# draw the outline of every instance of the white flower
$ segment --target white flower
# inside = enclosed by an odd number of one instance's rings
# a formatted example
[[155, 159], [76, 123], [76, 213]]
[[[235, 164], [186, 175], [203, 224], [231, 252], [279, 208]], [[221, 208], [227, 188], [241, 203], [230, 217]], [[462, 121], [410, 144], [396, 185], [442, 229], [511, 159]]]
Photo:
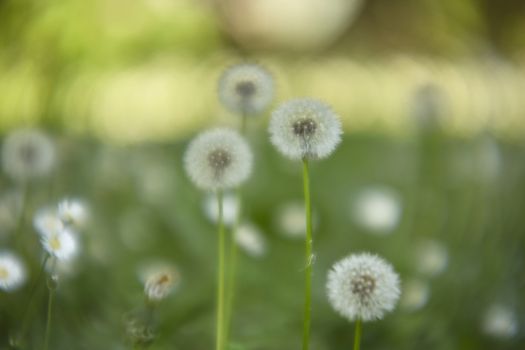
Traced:
[[[224, 224], [228, 226], [232, 226], [236, 222], [239, 210], [239, 204], [238, 197], [231, 193], [225, 193], [222, 200], [223, 202], [223, 218]], [[203, 203], [203, 208], [206, 215], [212, 222], [217, 222], [218, 218], [218, 210], [217, 195], [214, 193], [210, 193], [212, 194], [207, 195]]]
[[274, 92], [274, 86], [272, 77], [269, 72], [262, 67], [256, 64], [238, 64], [227, 69], [222, 75], [219, 81], [218, 93], [220, 101], [232, 112], [244, 115], [255, 115], [260, 113], [269, 106], [272, 100]]
[[26, 270], [24, 265], [20, 259], [15, 255], [11, 253], [3, 251], [5, 252], [0, 252], [0, 289], [7, 291], [13, 291], [21, 287], [25, 283], [26, 279]]
[[2, 152], [2, 165], [6, 173], [14, 179], [23, 181], [48, 175], [53, 169], [55, 162], [55, 147], [51, 139], [44, 134], [37, 130], [27, 129], [23, 129], [15, 131], [8, 135], [4, 142]]
[[197, 136], [190, 144], [186, 152], [184, 159], [186, 171], [191, 179], [199, 188], [208, 190], [225, 189], [234, 187], [239, 185], [249, 177], [252, 167], [252, 152], [243, 137], [233, 130], [223, 128], [219, 128], [204, 132]]
[[435, 276], [443, 272], [446, 268], [448, 264], [448, 253], [446, 247], [438, 241], [428, 239], [418, 242], [418, 243], [415, 251], [418, 271], [422, 274], [430, 277]]
[[75, 257], [78, 252], [78, 243], [76, 238], [73, 232], [66, 228], [62, 229], [62, 230], [45, 235], [42, 235], [41, 240], [43, 246], [46, 251], [52, 256], [59, 260], [64, 261], [68, 261]]
[[[306, 228], [306, 217], [304, 203], [296, 201], [291, 201], [277, 208], [276, 212], [275, 223], [278, 231], [287, 237], [292, 238], [304, 239]], [[313, 230], [315, 230], [319, 222], [317, 213], [313, 210], [312, 215], [312, 220]]]
[[165, 267], [157, 270], [152, 270], [146, 277], [144, 291], [148, 299], [154, 301], [159, 301], [167, 297], [171, 293], [178, 283], [180, 279], [178, 272], [172, 268]]
[[482, 328], [485, 333], [494, 337], [505, 339], [514, 337], [518, 331], [518, 321], [515, 312], [510, 308], [503, 305], [496, 304], [489, 307], [484, 316], [482, 323]]
[[381, 319], [385, 312], [393, 310], [400, 296], [400, 284], [399, 277], [390, 264], [381, 258], [367, 253], [362, 253], [348, 256], [335, 264], [330, 271], [328, 275], [327, 287], [328, 299], [334, 309], [341, 315], [351, 321], [359, 319], [366, 321]]
[[428, 283], [422, 280], [416, 279], [412, 279], [407, 281], [403, 285], [403, 292], [400, 303], [403, 308], [409, 312], [416, 311], [424, 307], [427, 303], [429, 299], [430, 295], [430, 289]]
[[47, 236], [60, 233], [65, 227], [63, 221], [59, 217], [55, 211], [48, 208], [45, 208], [38, 210], [34, 217], [33, 221], [33, 225], [39, 235], [43, 236]]
[[266, 240], [263, 234], [259, 228], [254, 225], [250, 223], [244, 223], [239, 226], [235, 232], [235, 240], [239, 247], [240, 247], [249, 255], [257, 258], [261, 257], [265, 255], [267, 250], [267, 245]]
[[79, 228], [83, 227], [87, 221], [89, 216], [87, 205], [83, 201], [76, 199], [65, 199], [58, 203], [58, 216], [65, 224], [75, 226], [73, 227]]
[[299, 160], [304, 158], [311, 159], [316, 159], [325, 158], [333, 152], [340, 141], [342, 132], [341, 125], [339, 118], [328, 105], [313, 99], [294, 99], [283, 104], [272, 113], [269, 130], [271, 141], [276, 148], [284, 155], [292, 159]]
[[399, 198], [394, 192], [386, 188], [376, 187], [378, 188], [369, 188], [362, 191], [358, 194], [352, 204], [352, 214], [354, 221], [371, 233], [381, 235], [385, 235], [390, 233], [395, 229], [399, 222], [401, 216], [402, 208]]

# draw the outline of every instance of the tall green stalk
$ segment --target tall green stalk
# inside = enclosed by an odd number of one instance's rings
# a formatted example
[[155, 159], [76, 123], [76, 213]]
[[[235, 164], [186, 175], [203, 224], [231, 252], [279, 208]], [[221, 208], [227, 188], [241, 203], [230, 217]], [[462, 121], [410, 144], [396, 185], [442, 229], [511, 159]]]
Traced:
[[305, 271], [304, 310], [303, 333], [303, 350], [308, 350], [309, 348], [310, 329], [311, 317], [311, 289], [312, 279], [313, 251], [312, 244], [313, 246], [312, 237], [312, 218], [311, 211], [310, 186], [308, 160], [304, 157], [303, 162], [303, 174], [304, 196], [305, 205], [306, 223], [305, 259]]
[[226, 342], [225, 335], [225, 281], [225, 232], [223, 218], [223, 195], [222, 190], [218, 190], [217, 194], [218, 206], [218, 273], [217, 296], [216, 344], [216, 350], [223, 350]]
[[[52, 308], [54, 296], [54, 292], [55, 290], [54, 286], [50, 286], [48, 281], [49, 298], [48, 296], [47, 318], [44, 342], [43, 350], [48, 350], [50, 337], [52, 318]], [[53, 283], [55, 282], [51, 282], [49, 283]]]
[[353, 350], [358, 350], [360, 349], [360, 345], [362, 330], [362, 321], [359, 319], [357, 319], [355, 325], [355, 326], [354, 345]]

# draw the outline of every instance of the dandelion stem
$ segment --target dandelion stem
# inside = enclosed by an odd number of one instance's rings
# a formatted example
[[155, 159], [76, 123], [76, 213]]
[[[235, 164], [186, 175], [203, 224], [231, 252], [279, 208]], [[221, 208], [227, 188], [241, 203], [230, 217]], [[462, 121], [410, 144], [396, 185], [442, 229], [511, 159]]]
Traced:
[[312, 266], [313, 262], [312, 255], [312, 227], [311, 208], [309, 174], [308, 160], [304, 157], [303, 162], [303, 175], [304, 195], [306, 219], [305, 265], [305, 292], [304, 310], [303, 333], [303, 350], [308, 350], [309, 348], [311, 313], [311, 295], [312, 273]]
[[243, 136], [245, 136], [246, 135], [247, 127], [248, 118], [246, 113], [242, 113], [241, 118], [241, 126], [240, 131]]
[[48, 350], [51, 329], [52, 313], [52, 308], [54, 293], [54, 289], [56, 288], [50, 287], [49, 288], [49, 296], [48, 301], [47, 316], [46, 327], [44, 343], [43, 350]]
[[354, 345], [353, 350], [358, 350], [360, 349], [360, 345], [362, 330], [362, 323], [361, 319], [357, 319], [355, 325], [355, 326]]
[[216, 350], [223, 350], [225, 342], [225, 331], [224, 327], [225, 315], [225, 297], [224, 299], [225, 291], [225, 232], [223, 220], [223, 195], [222, 190], [218, 190], [217, 194], [218, 206], [218, 270], [217, 303], [217, 314], [216, 345]]

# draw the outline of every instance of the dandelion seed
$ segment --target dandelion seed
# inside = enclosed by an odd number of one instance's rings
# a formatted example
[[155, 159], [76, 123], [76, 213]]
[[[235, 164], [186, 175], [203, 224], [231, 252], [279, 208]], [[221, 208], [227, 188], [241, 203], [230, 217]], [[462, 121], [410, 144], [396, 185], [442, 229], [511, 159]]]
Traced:
[[155, 271], [151, 273], [147, 276], [145, 284], [144, 291], [148, 299], [152, 301], [159, 301], [166, 298], [173, 290], [178, 283], [180, 278], [178, 272], [174, 269], [167, 268], [163, 268], [163, 269]]
[[352, 321], [358, 320], [367, 321], [381, 319], [385, 313], [393, 310], [400, 296], [400, 284], [399, 277], [388, 262], [377, 256], [365, 253], [348, 256], [335, 264], [328, 274], [327, 289], [328, 298], [333, 308], [342, 316]]
[[294, 99], [283, 104], [272, 113], [269, 129], [272, 143], [282, 154], [294, 160], [307, 159], [318, 159], [325, 158], [333, 152], [340, 141], [342, 132], [339, 117], [333, 112], [329, 106], [319, 101], [312, 99]]
[[66, 228], [62, 229], [62, 230], [45, 235], [41, 236], [41, 241], [44, 248], [50, 255], [61, 261], [69, 261], [77, 255], [78, 251], [78, 243], [76, 238], [72, 231]]
[[263, 234], [259, 228], [254, 225], [250, 223], [244, 223], [239, 226], [235, 232], [235, 240], [238, 245], [249, 255], [253, 257], [258, 258], [262, 257], [266, 254], [267, 250], [267, 243], [265, 238]]
[[12, 178], [19, 181], [26, 181], [35, 178], [43, 177], [49, 174], [52, 170], [55, 164], [55, 147], [52, 141], [49, 137], [37, 130], [29, 129], [22, 129], [15, 131], [8, 135], [4, 142], [2, 152], [2, 165], [6, 173]]
[[264, 111], [269, 105], [273, 99], [274, 89], [273, 79], [269, 72], [262, 67], [256, 64], [238, 64], [227, 69], [222, 75], [219, 81], [218, 91], [220, 100], [226, 108], [235, 113], [242, 115], [257, 115]]
[[4, 251], [0, 253], [0, 289], [8, 292], [17, 290], [19, 288], [25, 283], [26, 279], [26, 270], [24, 265], [20, 259], [15, 255], [9, 252]]
[[67, 225], [72, 226], [76, 228], [82, 228], [87, 221], [89, 216], [89, 212], [87, 206], [83, 201], [76, 199], [63, 199], [58, 205], [58, 217]]
[[485, 333], [496, 338], [506, 339], [511, 338], [517, 334], [518, 330], [518, 321], [515, 312], [510, 308], [503, 305], [496, 304], [490, 306], [485, 313], [482, 323], [482, 328]]
[[377, 187], [364, 189], [358, 194], [352, 204], [352, 215], [355, 222], [373, 234], [382, 235], [386, 235], [392, 232], [398, 224], [401, 216], [402, 208], [399, 200], [396, 194], [387, 188]]
[[190, 144], [186, 152], [184, 159], [186, 171], [191, 179], [199, 188], [208, 190], [225, 189], [235, 187], [246, 181], [251, 172], [253, 156], [249, 147], [245, 140], [235, 131], [228, 129], [219, 128], [204, 132], [195, 138]]
[[432, 277], [444, 272], [448, 264], [448, 253], [446, 247], [441, 243], [435, 240], [428, 239], [418, 242], [416, 250], [415, 249], [418, 272], [426, 276]]
[[404, 309], [409, 312], [413, 312], [418, 310], [424, 307], [427, 303], [429, 299], [430, 295], [430, 289], [428, 283], [418, 279], [412, 279], [407, 281], [403, 285], [403, 292], [400, 303], [403, 308]]

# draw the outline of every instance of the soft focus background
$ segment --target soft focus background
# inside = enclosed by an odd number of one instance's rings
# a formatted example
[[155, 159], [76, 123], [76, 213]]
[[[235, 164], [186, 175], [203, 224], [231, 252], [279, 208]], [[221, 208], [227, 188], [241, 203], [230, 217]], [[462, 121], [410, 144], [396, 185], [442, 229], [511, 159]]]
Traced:
[[[312, 349], [350, 349], [354, 326], [335, 314], [326, 301], [324, 287], [327, 268], [347, 254], [364, 250], [379, 253], [394, 264], [402, 279], [403, 293], [398, 309], [383, 320], [364, 325], [363, 349], [525, 349], [525, 215], [525, 2], [478, 0], [134, 0], [0, 0], [0, 131], [2, 138], [20, 127], [36, 127], [52, 136], [57, 146], [57, 167], [51, 175], [32, 184], [26, 198], [24, 230], [17, 230], [22, 188], [4, 173], [0, 176], [0, 248], [14, 252], [15, 235], [24, 234], [30, 248], [19, 252], [28, 267], [28, 282], [16, 292], [0, 292], [0, 349], [9, 348], [9, 339], [19, 330], [41, 255], [31, 223], [33, 213], [66, 197], [83, 198], [92, 214], [82, 236], [82, 253], [73, 265], [64, 267], [53, 314], [52, 349], [130, 349], [129, 318], [143, 306], [144, 288], [140, 278], [143, 267], [160, 261], [177, 267], [181, 282], [159, 310], [153, 349], [211, 349], [213, 342], [216, 232], [205, 201], [209, 200], [186, 179], [181, 158], [188, 140], [202, 129], [218, 125], [239, 126], [239, 119], [224, 109], [217, 100], [217, 79], [226, 66], [245, 61], [259, 62], [272, 73], [276, 83], [275, 106], [291, 97], [312, 96], [330, 103], [343, 120], [346, 138], [332, 157], [312, 166], [315, 236], [314, 295]], [[248, 136], [256, 154], [255, 173], [245, 188], [247, 230], [257, 237], [241, 247], [238, 290], [232, 332], [233, 350], [299, 349], [302, 323], [303, 251], [300, 165], [285, 161], [268, 143], [266, 128], [269, 113], [250, 123]], [[45, 293], [41, 294], [27, 335], [29, 348], [40, 348], [45, 324]]]

